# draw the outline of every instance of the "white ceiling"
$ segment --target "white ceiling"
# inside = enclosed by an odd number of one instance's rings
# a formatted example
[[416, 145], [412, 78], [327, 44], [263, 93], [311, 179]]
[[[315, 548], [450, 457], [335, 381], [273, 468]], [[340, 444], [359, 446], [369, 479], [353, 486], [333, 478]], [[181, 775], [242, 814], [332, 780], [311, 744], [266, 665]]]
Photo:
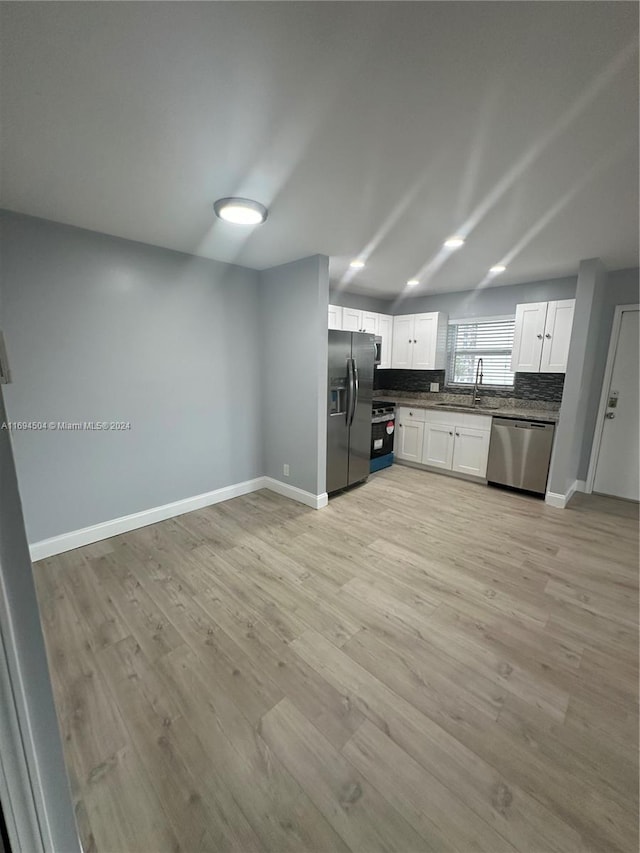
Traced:
[[[509, 269], [493, 283], [503, 284], [575, 273], [580, 259], [599, 255], [610, 269], [638, 265], [638, 6], [634, 3], [453, 3], [2, 3], [2, 167], [0, 206], [120, 236], [261, 269], [317, 252], [330, 255], [333, 284], [379, 296], [399, 295], [407, 279], [419, 275], [424, 283], [412, 293], [455, 291], [485, 284], [488, 267], [505, 259]], [[215, 220], [211, 206], [216, 197], [246, 195], [270, 206], [268, 222], [249, 231]], [[467, 236], [465, 248], [447, 256], [441, 252], [442, 241], [454, 232]], [[347, 262], [359, 254], [367, 257], [366, 269], [350, 277]]]

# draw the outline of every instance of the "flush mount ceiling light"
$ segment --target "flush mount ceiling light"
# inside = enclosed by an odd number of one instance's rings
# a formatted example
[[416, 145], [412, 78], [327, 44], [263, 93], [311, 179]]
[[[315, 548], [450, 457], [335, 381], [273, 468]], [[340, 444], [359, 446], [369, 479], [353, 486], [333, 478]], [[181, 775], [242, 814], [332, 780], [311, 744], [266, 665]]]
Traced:
[[355, 269], [361, 269], [365, 267], [365, 262], [362, 260], [358, 259], [354, 259], [349, 263], [350, 268]]
[[420, 284], [419, 280], [415, 279], [411, 279], [406, 282], [408, 287], [414, 287]]
[[459, 248], [464, 245], [464, 238], [457, 235], [453, 235], [447, 239], [444, 243], [444, 247], [451, 249], [455, 249]]
[[258, 202], [249, 199], [233, 197], [228, 197], [216, 201], [213, 206], [215, 212], [218, 217], [230, 223], [242, 225], [253, 225], [260, 224], [266, 220], [268, 213], [266, 207]]
[[497, 265], [492, 266], [489, 271], [491, 274], [495, 274], [496, 275], [502, 273], [506, 270], [506, 266], [501, 264], [497, 264]]

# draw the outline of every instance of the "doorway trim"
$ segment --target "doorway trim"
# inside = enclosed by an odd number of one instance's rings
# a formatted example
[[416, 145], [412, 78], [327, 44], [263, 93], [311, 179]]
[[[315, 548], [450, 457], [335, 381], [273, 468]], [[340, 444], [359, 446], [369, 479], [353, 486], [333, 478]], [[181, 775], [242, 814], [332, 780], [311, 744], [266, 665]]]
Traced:
[[597, 465], [604, 428], [604, 417], [606, 412], [609, 388], [612, 378], [623, 313], [627, 311], [640, 310], [640, 304], [615, 305], [613, 321], [605, 371], [602, 385], [600, 401], [594, 433], [585, 491], [590, 494], [593, 490]]

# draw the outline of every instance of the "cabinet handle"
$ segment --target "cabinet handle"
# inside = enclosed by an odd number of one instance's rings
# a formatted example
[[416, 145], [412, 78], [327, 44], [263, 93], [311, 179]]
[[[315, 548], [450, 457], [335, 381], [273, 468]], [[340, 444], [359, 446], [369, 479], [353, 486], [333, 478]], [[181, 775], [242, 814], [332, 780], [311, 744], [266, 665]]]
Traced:
[[543, 335], [541, 334], [537, 334], [537, 338], [540, 339], [544, 338], [543, 337]]
[[453, 434], [454, 433], [450, 431], [449, 434], [450, 435], [452, 436]]
[[413, 342], [414, 344], [417, 343], [417, 341], [415, 338]]
[[409, 342], [411, 345], [412, 341], [410, 338], [408, 342]]
[[460, 434], [456, 432], [455, 436], [456, 435], [458, 437], [460, 437]]
[[552, 338], [551, 334], [547, 333], [546, 335], [545, 333], [545, 338], [550, 339]]

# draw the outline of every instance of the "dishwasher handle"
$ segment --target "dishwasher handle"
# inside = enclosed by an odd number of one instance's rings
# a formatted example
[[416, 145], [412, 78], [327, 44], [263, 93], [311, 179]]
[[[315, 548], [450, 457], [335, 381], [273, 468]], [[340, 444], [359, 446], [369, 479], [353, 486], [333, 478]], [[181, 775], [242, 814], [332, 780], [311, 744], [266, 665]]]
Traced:
[[542, 430], [554, 430], [554, 424], [534, 421], [523, 421], [506, 418], [499, 418], [495, 417], [492, 419], [494, 425], [498, 427], [505, 427], [513, 429]]

